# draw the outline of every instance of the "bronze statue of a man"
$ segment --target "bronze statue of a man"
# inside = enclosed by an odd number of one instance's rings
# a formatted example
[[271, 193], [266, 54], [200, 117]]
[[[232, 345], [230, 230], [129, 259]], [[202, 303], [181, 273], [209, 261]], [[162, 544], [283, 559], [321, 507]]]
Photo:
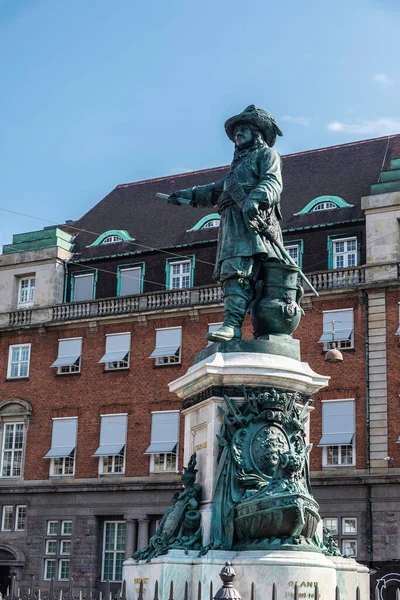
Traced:
[[273, 240], [282, 245], [282, 233], [278, 222], [281, 218], [280, 205], [280, 195], [282, 190], [281, 161], [279, 154], [272, 148], [278, 135], [282, 135], [273, 117], [261, 108], [251, 105], [241, 113], [228, 119], [225, 124], [225, 129], [228, 136], [235, 144], [234, 157], [227, 175], [216, 183], [176, 191], [169, 196], [167, 201], [174, 204], [188, 203], [194, 207], [216, 207], [221, 217], [214, 277], [222, 283], [224, 298], [224, 324], [216, 331], [205, 336], [211, 341], [223, 341], [242, 338], [241, 328], [246, 313], [255, 296], [255, 287], [260, 271], [261, 265], [267, 260], [284, 261], [283, 257]]

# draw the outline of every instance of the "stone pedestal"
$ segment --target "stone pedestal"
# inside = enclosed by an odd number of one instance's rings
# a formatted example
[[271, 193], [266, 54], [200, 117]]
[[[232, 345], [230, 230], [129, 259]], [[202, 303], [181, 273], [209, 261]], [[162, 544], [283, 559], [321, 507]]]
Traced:
[[[221, 488], [221, 472], [217, 470], [222, 450], [217, 437], [220, 433], [234, 445], [240, 437], [239, 450], [248, 456], [251, 464], [265, 472], [263, 485], [269, 485], [268, 480], [280, 482], [277, 469], [285, 470], [289, 487], [277, 488], [266, 494], [263, 487], [244, 495], [235, 509], [235, 539], [231, 546], [234, 550], [210, 550], [201, 558], [198, 551], [173, 550], [146, 563], [127, 560], [124, 565], [128, 600], [136, 600], [141, 579], [144, 584], [144, 600], [153, 598], [155, 581], [159, 586], [159, 597], [163, 600], [169, 596], [170, 582], [174, 581], [174, 598], [183, 598], [186, 581], [189, 588], [189, 598], [197, 596], [198, 582], [202, 584], [202, 598], [209, 597], [209, 586], [212, 581], [214, 594], [221, 584], [219, 574], [226, 561], [231, 562], [237, 574], [234, 584], [244, 599], [250, 599], [251, 583], [255, 583], [257, 597], [269, 600], [272, 596], [272, 587], [275, 582], [278, 590], [277, 600], [294, 597], [294, 587], [297, 582], [300, 598], [314, 598], [315, 583], [318, 583], [321, 600], [335, 600], [335, 586], [339, 586], [341, 600], [354, 600], [358, 586], [361, 598], [367, 598], [369, 593], [368, 570], [351, 559], [325, 556], [313, 538], [318, 518], [318, 507], [310, 494], [306, 458], [309, 450], [307, 416], [312, 408], [311, 395], [327, 385], [330, 378], [315, 373], [308, 364], [300, 361], [298, 342], [287, 336], [271, 336], [266, 340], [238, 341], [211, 345], [197, 355], [194, 365], [181, 377], [168, 386], [182, 399], [185, 422], [184, 449], [184, 464], [187, 465], [193, 452], [197, 455], [197, 481], [203, 490], [200, 508], [204, 547], [209, 545], [212, 527], [215, 545], [215, 520], [212, 525], [213, 506], [225, 501], [216, 498], [216, 490]], [[272, 437], [277, 446], [264, 452]], [[282, 521], [293, 527], [288, 533], [281, 525]], [[227, 434], [227, 424], [231, 430], [236, 426], [236, 433]], [[275, 464], [271, 456], [274, 452], [279, 456]], [[281, 519], [278, 527], [271, 514]], [[298, 472], [298, 478], [289, 476], [294, 471]], [[257, 460], [256, 454], [260, 446], [262, 451]], [[268, 479], [271, 469], [275, 474]]]
[[[239, 407], [244, 402], [243, 387], [259, 390], [269, 388], [298, 392], [307, 396], [328, 385], [329, 377], [316, 374], [307, 364], [291, 357], [298, 351], [296, 340], [291, 340], [290, 355], [286, 356], [271, 354], [266, 352], [276, 349], [277, 343], [272, 340], [265, 340], [213, 344], [198, 354], [195, 363], [183, 376], [169, 384], [170, 391], [175, 393], [183, 399], [183, 414], [185, 419], [184, 456], [184, 464], [188, 463], [191, 455], [196, 451], [198, 472], [197, 481], [202, 487], [202, 500], [201, 507], [204, 545], [209, 544], [214, 489], [220, 449], [217, 437], [221, 430], [222, 418], [219, 408], [224, 405], [224, 395], [231, 396]], [[309, 420], [305, 426], [308, 440]], [[311, 404], [307, 409], [308, 413], [313, 409]], [[283, 347], [277, 347], [283, 352]]]
[[330, 558], [318, 553], [277, 551], [267, 552], [244, 552], [210, 551], [206, 556], [199, 558], [197, 552], [190, 551], [186, 556], [182, 550], [171, 550], [167, 555], [154, 559], [148, 564], [139, 563], [129, 560], [125, 562], [124, 571], [128, 600], [136, 600], [141, 578], [143, 582], [144, 600], [151, 600], [154, 596], [154, 584], [158, 581], [159, 598], [163, 600], [169, 597], [171, 580], [174, 585], [174, 598], [184, 598], [185, 583], [188, 583], [188, 598], [197, 598], [199, 582], [201, 583], [203, 600], [209, 598], [210, 582], [212, 582], [214, 595], [221, 585], [219, 573], [227, 561], [231, 562], [236, 574], [234, 585], [244, 600], [249, 600], [251, 596], [251, 583], [255, 583], [256, 597], [263, 600], [272, 600], [272, 589], [274, 582], [277, 587], [277, 600], [286, 600], [294, 597], [294, 587], [297, 582], [300, 598], [314, 599], [315, 586], [317, 582], [321, 600], [332, 600], [336, 599], [335, 590], [338, 585], [341, 600], [354, 600], [356, 596], [356, 588], [360, 589], [359, 598], [365, 599], [369, 598], [369, 584], [368, 569], [352, 559]]

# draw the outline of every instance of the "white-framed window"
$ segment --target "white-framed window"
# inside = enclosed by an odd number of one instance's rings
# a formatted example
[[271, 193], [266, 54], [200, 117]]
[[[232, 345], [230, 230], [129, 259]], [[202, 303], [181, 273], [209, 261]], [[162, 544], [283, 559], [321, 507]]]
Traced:
[[63, 520], [61, 523], [61, 535], [64, 536], [68, 536], [72, 535], [72, 521], [68, 520]]
[[351, 539], [342, 539], [342, 544], [341, 551], [343, 556], [347, 558], [353, 558], [357, 557], [357, 540]]
[[30, 359], [31, 343], [26, 344], [10, 345], [9, 348], [8, 368], [7, 379], [21, 378], [29, 377], [29, 367]]
[[106, 342], [105, 353], [99, 362], [105, 364], [105, 370], [113, 370], [128, 369], [129, 367], [130, 350], [131, 342], [131, 332], [126, 332], [124, 333], [110, 334], [106, 335]]
[[26, 505], [17, 505], [16, 507], [15, 524], [15, 530], [18, 531], [24, 531], [25, 529], [26, 517]]
[[95, 277], [94, 273], [87, 273], [83, 274], [73, 274], [73, 301], [77, 302], [80, 301], [88, 301], [94, 299], [94, 289]]
[[104, 521], [103, 545], [102, 576], [102, 581], [122, 581], [122, 569], [125, 558], [126, 536], [126, 523], [123, 521]]
[[299, 244], [285, 244], [285, 249], [296, 264], [297, 265], [299, 265], [300, 255], [300, 249]]
[[2, 510], [2, 522], [1, 527], [2, 531], [11, 531], [13, 527], [13, 514], [14, 510], [13, 509], [13, 505], [3, 505]]
[[142, 267], [127, 267], [119, 266], [119, 287], [118, 294], [119, 296], [132, 295], [140, 294], [142, 289]]
[[357, 557], [357, 517], [348, 517], [330, 516], [323, 518], [323, 524], [328, 529], [330, 534], [334, 537], [343, 555], [347, 557]]
[[18, 288], [18, 308], [26, 308], [32, 306], [34, 302], [35, 282], [35, 277], [28, 277], [26, 278], [20, 278]]
[[220, 225], [220, 219], [212, 219], [207, 221], [206, 221], [204, 225], [203, 224], [203, 229], [212, 228], [218, 228]]
[[101, 244], [107, 244], [119, 242], [123, 241], [121, 237], [117, 235], [110, 235], [106, 237], [105, 237]]
[[312, 212], [316, 211], [327, 210], [336, 209], [337, 207], [338, 206], [334, 203], [329, 201], [325, 201], [317, 204], [316, 204], [312, 210]]
[[168, 262], [169, 270], [169, 289], [180, 289], [187, 288], [191, 287], [191, 282], [192, 262], [191, 259], [177, 262]]
[[347, 399], [345, 400], [336, 400], [322, 401], [322, 437], [318, 445], [323, 448], [323, 467], [347, 466], [351, 466], [355, 465], [355, 399]]
[[64, 540], [64, 539], [60, 541], [60, 554], [63, 555], [70, 555], [71, 553], [71, 544], [72, 544], [71, 540]]
[[75, 449], [71, 455], [72, 456], [64, 457], [57, 457], [51, 460], [51, 476], [73, 476], [75, 471]]
[[349, 268], [357, 266], [357, 237], [352, 237], [350, 238], [336, 239], [332, 239], [333, 267], [334, 269], [338, 269]]
[[151, 455], [151, 463], [150, 468], [151, 472], [155, 473], [166, 472], [177, 472], [177, 453], [158, 453]]
[[[46, 533], [50, 539], [46, 539], [45, 546], [44, 579], [50, 579], [53, 577], [57, 577], [59, 581], [64, 581], [69, 579], [70, 575], [70, 558], [72, 551], [72, 541], [70, 537], [72, 533], [72, 521], [68, 520], [61, 521], [61, 528], [59, 528], [59, 521], [47, 520]], [[49, 556], [55, 558], [47, 558]]]
[[355, 517], [342, 517], [342, 534], [345, 535], [353, 535], [357, 534], [357, 518]]
[[329, 518], [324, 518], [323, 521], [324, 526], [328, 529], [329, 533], [333, 536], [337, 536], [339, 532], [338, 527], [338, 521], [339, 521], [337, 517], [327, 517]]
[[150, 356], [150, 358], [156, 358], [155, 365], [158, 366], [170, 364], [176, 364], [181, 362], [182, 329], [182, 327], [172, 327], [168, 328], [156, 329], [156, 347]]
[[47, 535], [50, 536], [56, 536], [58, 533], [58, 521], [54, 521], [50, 520], [51, 521], [47, 521]]
[[127, 413], [122, 414], [106, 415], [101, 415], [100, 444], [94, 455], [99, 457], [99, 475], [114, 474], [123, 474], [125, 470], [125, 454], [127, 427]]
[[56, 560], [54, 559], [45, 559], [44, 566], [44, 580], [51, 580], [56, 574]]
[[354, 309], [340, 309], [342, 310], [323, 311], [323, 333], [318, 342], [324, 344], [323, 350], [327, 350], [331, 347], [333, 340], [339, 349], [349, 349], [354, 348]]
[[59, 581], [64, 581], [69, 579], [70, 573], [70, 560], [68, 559], [60, 559], [59, 562], [58, 577]]
[[81, 369], [82, 341], [82, 337], [72, 338], [59, 339], [58, 350], [58, 356], [55, 362], [50, 366], [57, 369], [57, 373], [58, 375], [74, 373], [79, 373]]
[[68, 417], [66, 418], [53, 418], [52, 439], [51, 449], [47, 453], [44, 458], [50, 458], [50, 476], [72, 476], [75, 472], [75, 454], [77, 431], [78, 417]]
[[45, 551], [46, 555], [56, 555], [57, 553], [57, 540], [46, 540], [46, 546]]
[[155, 473], [160, 472], [177, 472], [177, 449], [179, 437], [179, 411], [158, 411], [152, 413], [151, 438], [151, 442], [145, 453], [150, 455], [150, 471]]
[[24, 445], [24, 423], [4, 423], [1, 464], [1, 477], [20, 477], [22, 470], [23, 451]]

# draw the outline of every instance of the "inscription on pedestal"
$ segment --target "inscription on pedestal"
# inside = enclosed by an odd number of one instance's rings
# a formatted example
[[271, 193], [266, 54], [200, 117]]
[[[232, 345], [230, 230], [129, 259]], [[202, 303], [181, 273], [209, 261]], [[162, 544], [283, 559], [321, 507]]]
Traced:
[[145, 586], [149, 582], [149, 578], [134, 578], [134, 583], [136, 587], [136, 593], [139, 594], [140, 590], [140, 584], [143, 583], [143, 586], [142, 591], [146, 593], [147, 589]]
[[[295, 598], [294, 588], [297, 583], [297, 598], [306, 598], [312, 600], [316, 600], [315, 591], [316, 586], [319, 585], [318, 582], [312, 581], [292, 581], [294, 580], [288, 582], [288, 587], [294, 589], [285, 593], [285, 598]], [[318, 594], [318, 599], [322, 598], [321, 594]]]
[[198, 444], [194, 446], [194, 451], [197, 452], [202, 449], [207, 448], [207, 442], [203, 442], [200, 444]]

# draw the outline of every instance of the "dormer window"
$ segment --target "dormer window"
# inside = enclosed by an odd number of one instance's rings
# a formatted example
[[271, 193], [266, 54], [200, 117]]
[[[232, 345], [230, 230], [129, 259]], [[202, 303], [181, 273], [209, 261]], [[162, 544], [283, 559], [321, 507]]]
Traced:
[[93, 243], [89, 245], [89, 247], [93, 246], [97, 246], [99, 245], [116, 243], [126, 241], [134, 241], [134, 238], [125, 230], [108, 230], [100, 235]]
[[218, 219], [213, 219], [208, 221], [204, 224], [203, 229], [212, 228], [218, 228], [220, 225], [220, 220]]
[[218, 228], [220, 224], [220, 215], [217, 213], [213, 213], [205, 216], [201, 219], [191, 228], [187, 231], [189, 232], [212, 228]]
[[355, 206], [345, 201], [342, 197], [331, 195], [327, 195], [325, 196], [320, 196], [312, 200], [303, 208], [295, 214], [300, 215], [327, 210], [330, 210], [338, 208], [349, 208]]
[[119, 242], [123, 241], [122, 238], [117, 235], [109, 235], [111, 236], [107, 236], [102, 242], [102, 244], [107, 244]]
[[337, 205], [332, 202], [328, 201], [326, 202], [321, 202], [316, 205], [315, 206], [312, 210], [312, 212], [324, 210], [329, 210], [338, 208], [337, 207]]

